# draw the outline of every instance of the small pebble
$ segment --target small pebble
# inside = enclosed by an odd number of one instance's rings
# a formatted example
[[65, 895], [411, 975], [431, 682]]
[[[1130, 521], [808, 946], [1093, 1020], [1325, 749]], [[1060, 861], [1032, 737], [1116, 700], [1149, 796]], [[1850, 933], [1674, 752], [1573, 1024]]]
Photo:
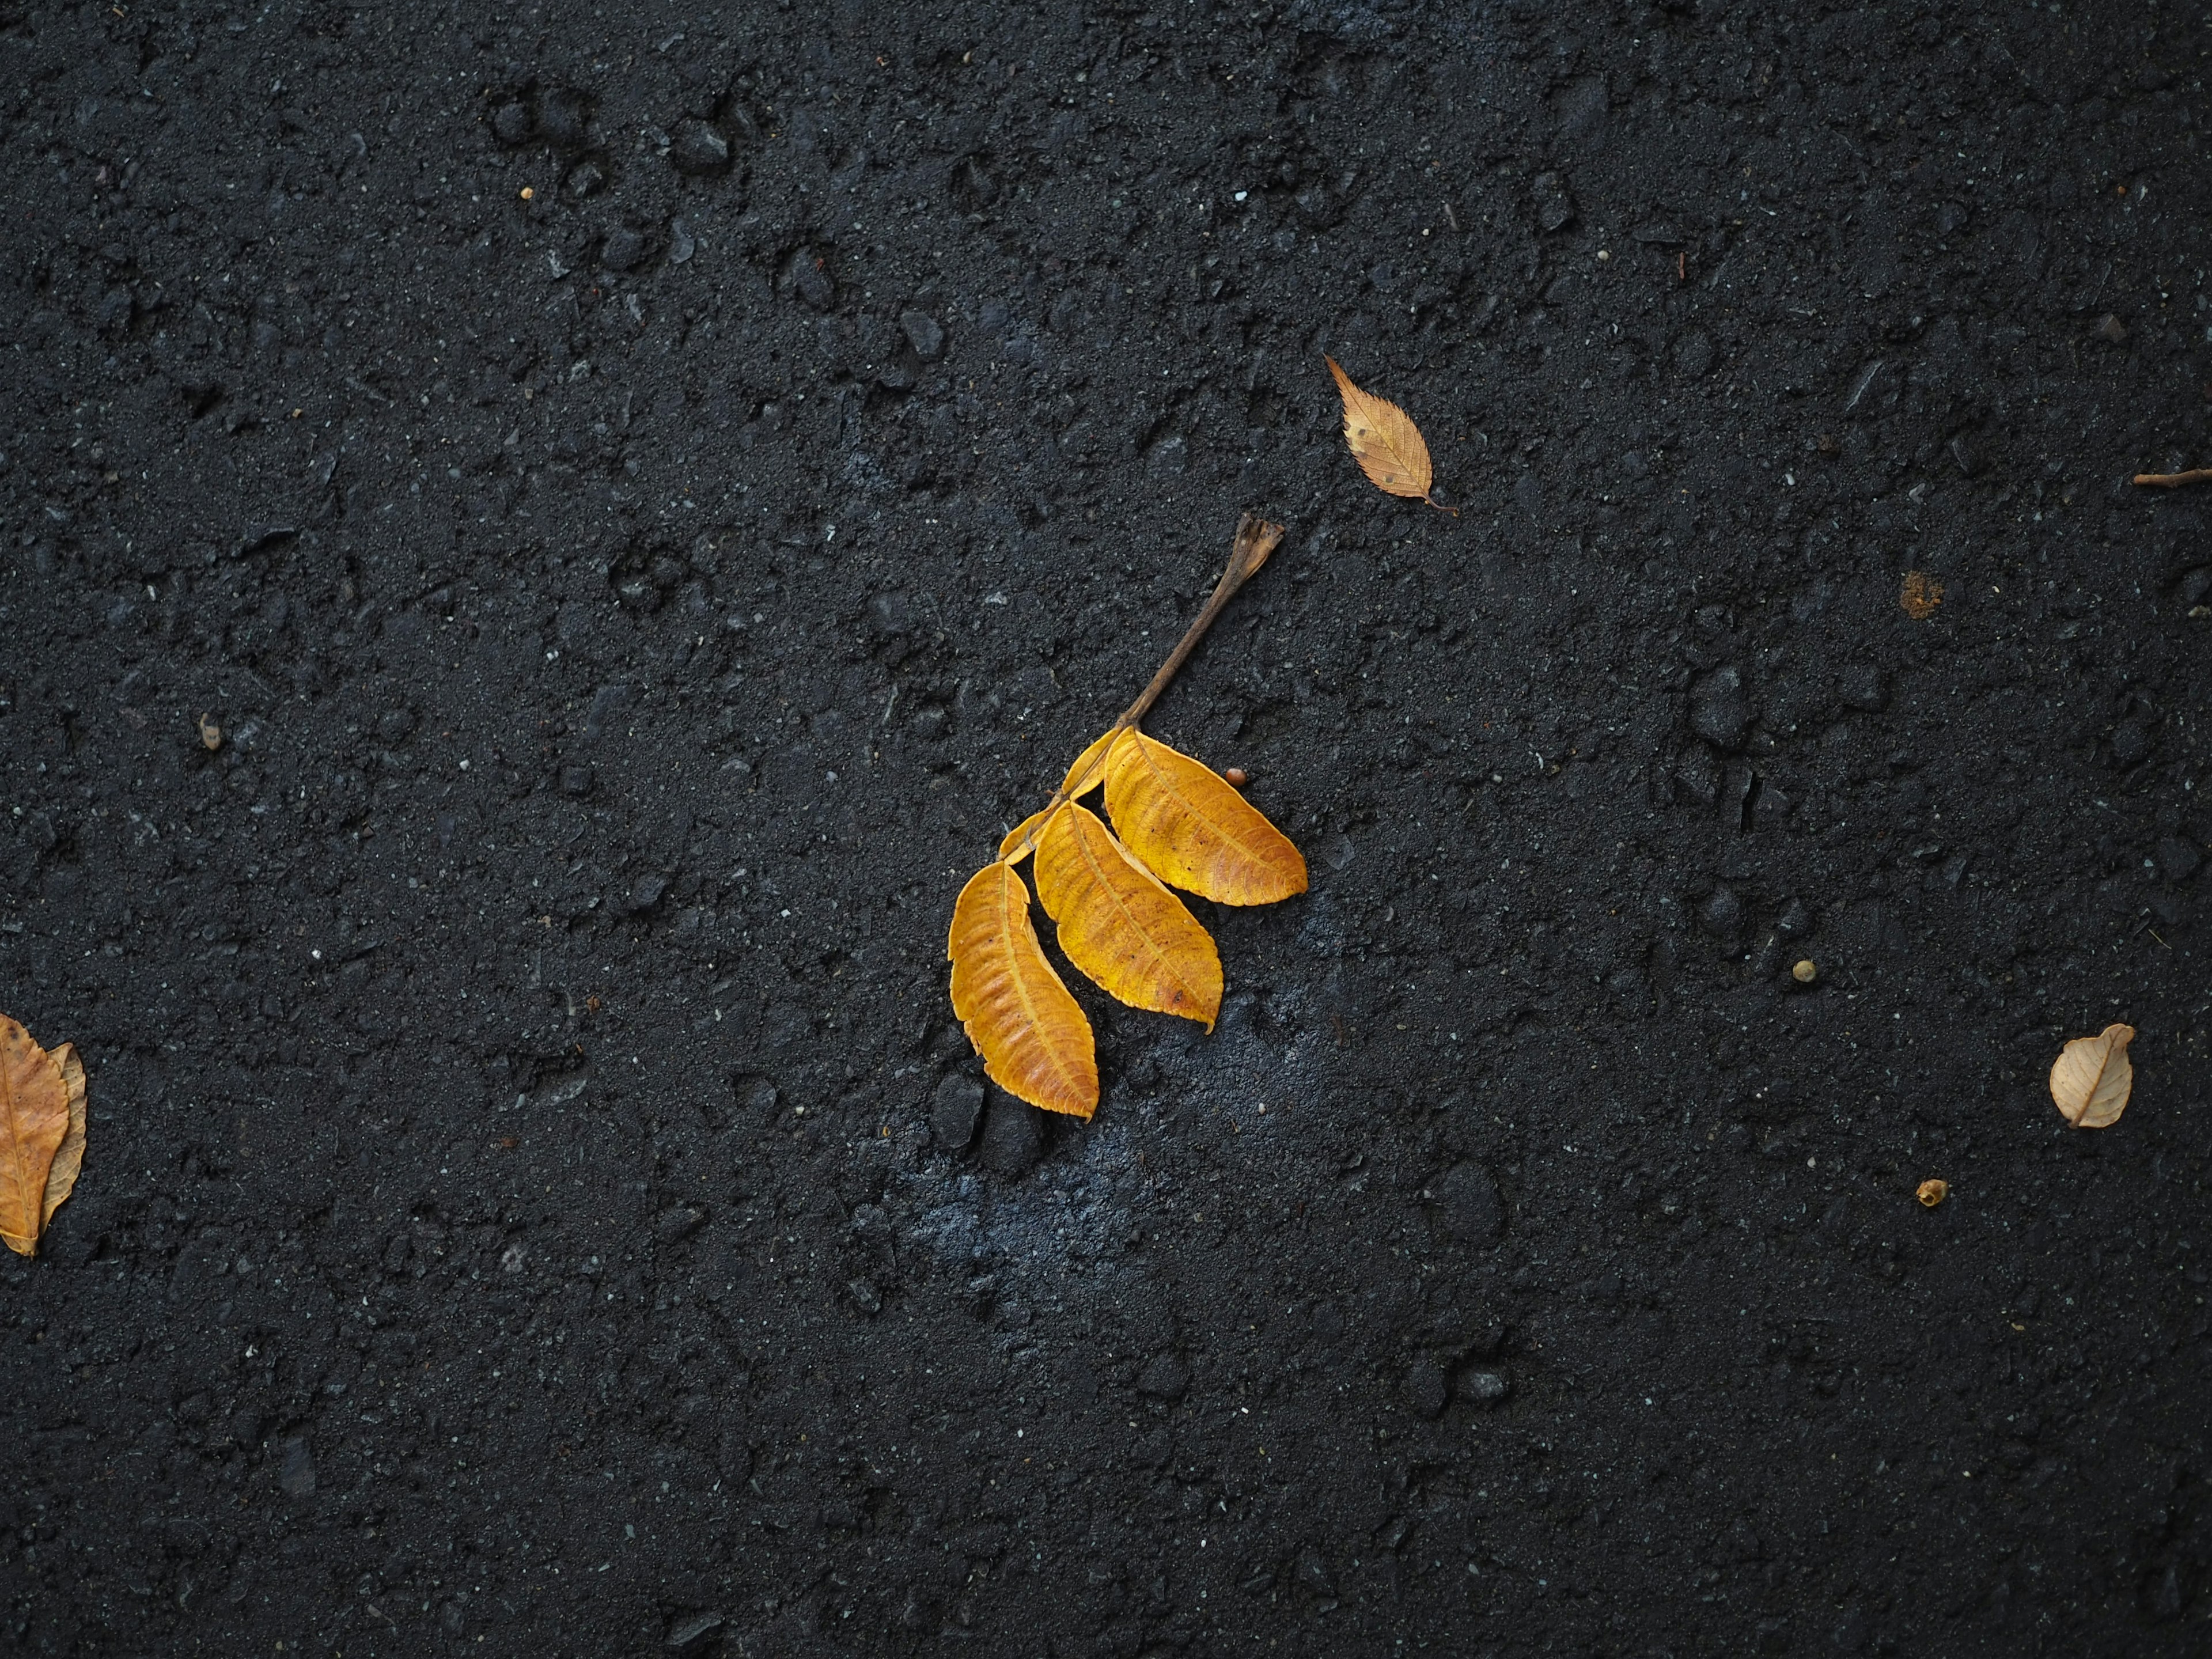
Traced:
[[610, 271], [626, 272], [636, 267], [645, 256], [645, 243], [642, 235], [634, 229], [623, 226], [610, 232], [603, 246], [600, 260], [602, 266]]
[[313, 1459], [306, 1438], [295, 1437], [284, 1441], [278, 1479], [281, 1490], [288, 1496], [297, 1498], [311, 1496], [316, 1490], [316, 1472]]
[[1475, 1405], [1485, 1407], [1493, 1406], [1504, 1401], [1510, 1393], [1510, 1382], [1501, 1372], [1487, 1370], [1476, 1370], [1463, 1374], [1462, 1395]]
[[1724, 665], [1703, 676], [1692, 688], [1689, 701], [1690, 724], [1697, 735], [1722, 750], [1733, 750], [1741, 745], [1753, 716], [1739, 669], [1731, 665]]
[[945, 331], [940, 324], [926, 313], [916, 310], [909, 310], [901, 313], [900, 325], [916, 355], [925, 362], [933, 361], [942, 355], [945, 341]]
[[1243, 768], [1230, 767], [1224, 773], [1224, 780], [1234, 787], [1242, 788], [1247, 785], [1249, 775]]
[[731, 147], [726, 137], [708, 122], [694, 118], [679, 123], [673, 132], [669, 154], [671, 163], [679, 172], [694, 177], [711, 176], [725, 171], [731, 163]]
[[938, 1083], [929, 1114], [933, 1139], [946, 1150], [957, 1152], [967, 1147], [974, 1138], [985, 1099], [982, 1083], [964, 1074], [951, 1073]]
[[1803, 959], [1797, 962], [1792, 969], [1792, 977], [1798, 983], [1809, 985], [1816, 980], [1818, 969], [1814, 963], [1809, 959]]
[[586, 139], [590, 110], [588, 100], [581, 93], [568, 88], [553, 88], [543, 94], [539, 101], [538, 129], [556, 148], [569, 149], [580, 148]]

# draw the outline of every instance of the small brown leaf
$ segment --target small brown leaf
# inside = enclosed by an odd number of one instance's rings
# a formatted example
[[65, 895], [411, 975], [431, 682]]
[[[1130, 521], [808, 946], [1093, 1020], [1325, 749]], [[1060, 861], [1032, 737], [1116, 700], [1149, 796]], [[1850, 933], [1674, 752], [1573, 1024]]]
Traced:
[[1917, 1189], [1916, 1197], [1923, 1206], [1933, 1209], [1945, 1200], [1948, 1191], [1948, 1183], [1941, 1179], [1931, 1179], [1922, 1182]]
[[72, 1187], [82, 1157], [84, 1079], [71, 1044], [49, 1054], [14, 1019], [0, 1014], [0, 1241], [21, 1255], [33, 1255], [46, 1222]]
[[1943, 601], [1944, 586], [1924, 572], [1913, 570], [1905, 573], [1899, 601], [1901, 608], [1914, 620], [1923, 620], [1932, 615]]
[[1425, 439], [1410, 416], [1399, 406], [1358, 388], [1333, 358], [1324, 356], [1343, 399], [1346, 442], [1370, 480], [1386, 492], [1397, 496], [1419, 500], [1444, 511], [1431, 497], [1432, 468]]
[[2132, 1067], [2126, 1049], [2136, 1034], [2130, 1025], [2114, 1023], [2098, 1036], [2069, 1041], [2051, 1069], [2050, 1085], [2055, 1104], [2069, 1122], [2080, 1128], [2103, 1128], [2118, 1121], [2128, 1103], [2132, 1087]]

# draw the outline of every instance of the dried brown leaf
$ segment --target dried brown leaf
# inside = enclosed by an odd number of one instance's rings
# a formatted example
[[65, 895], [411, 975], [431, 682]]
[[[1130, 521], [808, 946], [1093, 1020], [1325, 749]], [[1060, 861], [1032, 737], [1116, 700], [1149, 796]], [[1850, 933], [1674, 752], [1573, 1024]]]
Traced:
[[1361, 390], [1332, 358], [1324, 356], [1342, 398], [1346, 444], [1370, 480], [1387, 493], [1441, 507], [1432, 496], [1432, 467], [1425, 441], [1413, 421], [1399, 405]]
[[2126, 1050], [2136, 1034], [2133, 1026], [2114, 1023], [2096, 1036], [2074, 1039], [2067, 1043], [2051, 1069], [2050, 1085], [2055, 1104], [2069, 1123], [2082, 1128], [2103, 1128], [2117, 1121], [2127, 1105], [2132, 1088], [2132, 1066]]
[[[18, 1022], [0, 1014], [0, 1242], [23, 1256], [35, 1255], [37, 1242], [52, 1207], [66, 1196], [66, 1188], [49, 1203], [50, 1180], [62, 1148], [71, 1134], [72, 1121], [82, 1124], [82, 1073], [70, 1044], [52, 1054], [40, 1046]], [[82, 1156], [82, 1127], [74, 1162], [66, 1169], [66, 1183], [72, 1186]], [[74, 1090], [64, 1063], [65, 1055], [76, 1072]]]

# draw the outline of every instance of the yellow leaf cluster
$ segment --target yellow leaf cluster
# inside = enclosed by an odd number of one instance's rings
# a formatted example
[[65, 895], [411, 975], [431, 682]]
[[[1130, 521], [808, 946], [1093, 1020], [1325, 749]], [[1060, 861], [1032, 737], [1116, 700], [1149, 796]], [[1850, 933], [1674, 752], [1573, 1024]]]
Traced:
[[[1066, 959], [1108, 994], [1131, 1006], [1194, 1019], [1211, 1030], [1219, 1011], [1224, 980], [1215, 942], [1169, 884], [1226, 905], [1265, 904], [1306, 890], [1307, 868], [1297, 848], [1216, 772], [1129, 726], [1117, 725], [1079, 758], [1060, 799], [1010, 833], [997, 860], [971, 878], [957, 902], [949, 940], [954, 1006], [994, 1083], [1036, 1107], [1089, 1118], [1099, 1095], [1092, 1033], [1087, 1019], [1047, 959], [1030, 914], [1030, 895], [1017, 866], [1034, 853], [1036, 888]], [[1102, 787], [1113, 827], [1076, 798]]]
[[[1043, 952], [1018, 865], [1030, 858], [1037, 892], [1067, 960], [1110, 996], [1133, 1007], [1194, 1019], [1211, 1030], [1219, 1012], [1224, 980], [1215, 942], [1173, 888], [1231, 906], [1267, 904], [1306, 890], [1307, 868], [1297, 848], [1221, 775], [1137, 729], [1138, 723], [1226, 603], [1279, 544], [1282, 527], [1247, 515], [1240, 523], [1229, 565], [1210, 600], [1136, 702], [1078, 757], [1052, 800], [1004, 837], [995, 861], [971, 878], [957, 900], [948, 939], [953, 1008], [984, 1060], [987, 1075], [1010, 1093], [1042, 1109], [1088, 1119], [1099, 1102], [1094, 1041], [1088, 1020]], [[1102, 795], [1106, 817], [1084, 802]]]

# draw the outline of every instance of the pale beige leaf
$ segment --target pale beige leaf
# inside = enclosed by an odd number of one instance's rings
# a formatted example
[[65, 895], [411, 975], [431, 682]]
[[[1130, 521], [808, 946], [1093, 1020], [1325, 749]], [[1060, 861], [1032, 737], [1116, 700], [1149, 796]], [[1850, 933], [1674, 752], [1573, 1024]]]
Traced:
[[1092, 1035], [1087, 1019], [1043, 954], [1029, 914], [1030, 894], [1017, 868], [999, 861], [972, 877], [957, 902], [948, 939], [953, 1007], [984, 1062], [988, 1076], [1009, 1092], [1043, 1109], [1089, 1118], [1098, 1103], [1098, 1081]]
[[46, 1212], [45, 1203], [50, 1172], [70, 1126], [70, 1091], [59, 1058], [40, 1046], [17, 1021], [0, 1013], [0, 1241], [21, 1255], [33, 1255]]
[[2069, 1041], [2051, 1069], [2050, 1085], [2055, 1104], [2069, 1122], [2079, 1127], [2103, 1128], [2117, 1121], [2126, 1107], [2132, 1089], [2132, 1067], [2126, 1049], [2136, 1034], [2131, 1025], [2114, 1023], [2096, 1036]]
[[69, 1198], [80, 1175], [85, 1151], [87, 1123], [87, 1078], [73, 1043], [65, 1042], [53, 1052], [60, 1065], [67, 1097], [68, 1127], [48, 1173], [41, 1217], [42, 1231], [60, 1205]]
[[1213, 940], [1176, 896], [1136, 861], [1089, 808], [1073, 802], [1060, 807], [1038, 838], [1036, 872], [1038, 896], [1057, 926], [1059, 945], [1070, 961], [1108, 994], [1133, 1006], [1193, 1018], [1212, 1029], [1219, 1009], [1224, 981]]
[[1324, 356], [1342, 398], [1346, 439], [1351, 452], [1371, 482], [1389, 494], [1437, 505], [1431, 497], [1432, 468], [1425, 441], [1412, 418], [1397, 405], [1358, 387], [1333, 358]]

